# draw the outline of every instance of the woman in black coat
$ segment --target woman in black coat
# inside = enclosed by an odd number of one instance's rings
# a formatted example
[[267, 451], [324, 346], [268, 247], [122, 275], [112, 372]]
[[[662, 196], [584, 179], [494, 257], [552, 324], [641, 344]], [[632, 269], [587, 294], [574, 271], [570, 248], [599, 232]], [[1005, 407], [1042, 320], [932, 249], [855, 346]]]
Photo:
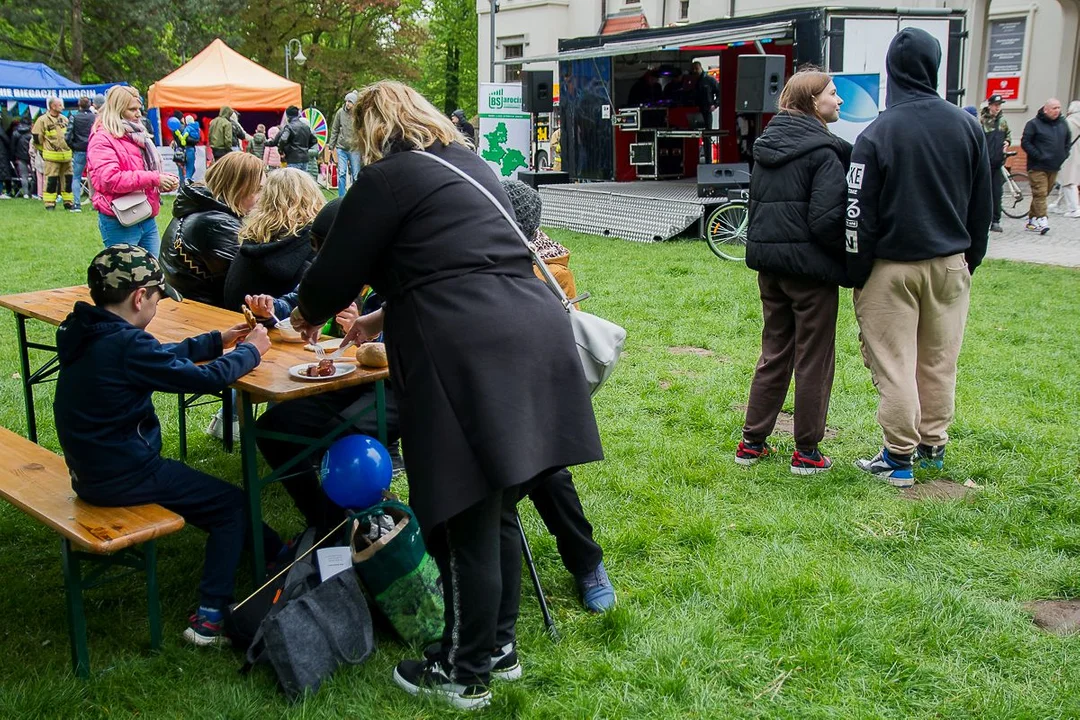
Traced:
[[213, 164], [207, 172], [205, 183], [189, 183], [180, 188], [173, 209], [174, 218], [167, 227], [159, 259], [168, 282], [186, 299], [239, 311], [239, 304], [226, 306], [224, 297], [226, 278], [231, 264], [239, 249], [238, 235], [244, 218], [255, 205], [265, 176], [265, 170], [261, 159], [245, 153], [230, 153]]
[[460, 707], [481, 707], [491, 700], [487, 685], [492, 674], [512, 678], [521, 674], [513, 641], [520, 585], [520, 540], [513, 513], [523, 486], [553, 469], [600, 460], [602, 451], [587, 387], [564, 308], [533, 273], [529, 254], [511, 225], [479, 190], [425, 153], [439, 156], [477, 180], [509, 210], [511, 205], [496, 176], [466, 145], [455, 127], [419, 94], [398, 82], [379, 82], [361, 91], [354, 112], [364, 167], [344, 199], [329, 238], [301, 283], [293, 325], [312, 337], [323, 322], [351, 303], [366, 282], [387, 300], [384, 310], [358, 319], [349, 335], [366, 339], [385, 329], [392, 387], [398, 404], [410, 500], [443, 578], [447, 621], [440, 648], [424, 661], [404, 661], [395, 669], [394, 680], [410, 693], [432, 693]]
[[834, 372], [838, 287], [847, 284], [844, 255], [847, 169], [852, 145], [828, 132], [827, 123], [837, 121], [842, 102], [829, 75], [818, 71], [802, 71], [791, 77], [780, 96], [780, 110], [753, 145], [755, 164], [751, 180], [747, 265], [759, 272], [759, 286], [763, 309], [762, 351], [752, 382], [743, 436], [735, 455], [736, 463], [749, 466], [773, 452], [766, 442], [774, 427], [795, 372], [795, 449], [791, 462], [791, 473], [803, 475], [828, 471], [832, 462], [817, 449], [823, 437]]

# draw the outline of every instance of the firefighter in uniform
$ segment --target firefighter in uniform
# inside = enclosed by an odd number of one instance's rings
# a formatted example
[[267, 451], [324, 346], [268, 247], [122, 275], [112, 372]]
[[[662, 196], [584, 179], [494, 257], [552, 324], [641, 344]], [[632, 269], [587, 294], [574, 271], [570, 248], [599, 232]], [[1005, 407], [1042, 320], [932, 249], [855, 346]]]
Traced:
[[65, 208], [70, 210], [73, 206], [72, 182], [73, 178], [72, 160], [73, 154], [65, 139], [68, 120], [62, 113], [63, 103], [59, 98], [49, 98], [48, 111], [41, 114], [33, 125], [32, 132], [35, 144], [41, 155], [44, 162], [45, 187], [43, 194], [45, 210], [55, 209], [58, 194], [61, 196]]

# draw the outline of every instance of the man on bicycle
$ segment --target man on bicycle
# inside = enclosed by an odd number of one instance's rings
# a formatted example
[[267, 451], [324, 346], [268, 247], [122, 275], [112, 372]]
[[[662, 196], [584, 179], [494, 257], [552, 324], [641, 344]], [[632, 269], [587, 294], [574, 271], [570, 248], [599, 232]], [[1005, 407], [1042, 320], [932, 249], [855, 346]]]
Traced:
[[1001, 233], [1002, 196], [1005, 177], [1003, 170], [1006, 154], [1012, 143], [1011, 134], [1008, 123], [1001, 113], [1004, 100], [1000, 94], [994, 94], [989, 97], [979, 115], [980, 122], [986, 137], [986, 144], [989, 156], [993, 193], [993, 209], [991, 231]]

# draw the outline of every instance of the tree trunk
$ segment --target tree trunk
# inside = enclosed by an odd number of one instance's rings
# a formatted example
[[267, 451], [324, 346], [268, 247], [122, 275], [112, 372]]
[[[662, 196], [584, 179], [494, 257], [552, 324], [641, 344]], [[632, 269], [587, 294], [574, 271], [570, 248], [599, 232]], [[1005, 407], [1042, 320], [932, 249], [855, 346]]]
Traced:
[[454, 42], [448, 42], [446, 56], [445, 90], [444, 99], [444, 112], [448, 115], [458, 108], [460, 89], [460, 67], [461, 51]]
[[84, 53], [83, 42], [83, 0], [72, 0], [71, 41], [70, 71], [72, 79], [81, 84], [84, 65], [83, 57]]

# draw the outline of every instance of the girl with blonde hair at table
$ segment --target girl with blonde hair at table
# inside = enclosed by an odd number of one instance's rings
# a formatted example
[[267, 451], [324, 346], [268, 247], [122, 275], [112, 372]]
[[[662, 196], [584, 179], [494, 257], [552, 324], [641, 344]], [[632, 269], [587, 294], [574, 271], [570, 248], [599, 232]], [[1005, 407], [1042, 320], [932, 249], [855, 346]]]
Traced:
[[[142, 104], [137, 92], [132, 87], [116, 85], [108, 90], [103, 106], [93, 127], [87, 149], [87, 169], [94, 192], [91, 203], [98, 212], [98, 225], [105, 246], [124, 243], [142, 247], [155, 257], [159, 255], [161, 242], [156, 220], [160, 207], [160, 192], [171, 192], [179, 186], [178, 176], [162, 172], [162, 164], [152, 137], [148, 135], [140, 121]], [[141, 193], [150, 207], [150, 216], [136, 224], [126, 227], [117, 219], [113, 203], [122, 197]]]
[[514, 508], [523, 488], [546, 477], [552, 470], [602, 459], [602, 449], [586, 382], [566, 311], [551, 291], [533, 275], [531, 257], [512, 224], [479, 189], [434, 158], [440, 158], [475, 180], [509, 212], [509, 198], [485, 162], [472, 152], [455, 126], [421, 95], [400, 82], [382, 81], [361, 89], [354, 110], [356, 141], [365, 165], [344, 198], [329, 237], [301, 283], [292, 322], [308, 339], [315, 338], [324, 322], [351, 304], [366, 283], [387, 300], [383, 309], [357, 319], [347, 337], [361, 341], [384, 331], [392, 386], [398, 405], [410, 501], [443, 579], [446, 602], [445, 629], [441, 642], [422, 660], [405, 660], [394, 669], [394, 682], [411, 694], [429, 694], [464, 709], [488, 705], [492, 676], [510, 680], [522, 676], [514, 639], [521, 578], [521, 544]]
[[226, 308], [239, 308], [247, 295], [267, 295], [278, 297], [294, 290], [315, 256], [310, 235], [311, 225], [326, 202], [317, 184], [308, 174], [293, 168], [286, 168], [268, 177], [254, 208], [244, 220], [238, 236], [240, 248], [230, 266], [225, 281], [224, 296]]

